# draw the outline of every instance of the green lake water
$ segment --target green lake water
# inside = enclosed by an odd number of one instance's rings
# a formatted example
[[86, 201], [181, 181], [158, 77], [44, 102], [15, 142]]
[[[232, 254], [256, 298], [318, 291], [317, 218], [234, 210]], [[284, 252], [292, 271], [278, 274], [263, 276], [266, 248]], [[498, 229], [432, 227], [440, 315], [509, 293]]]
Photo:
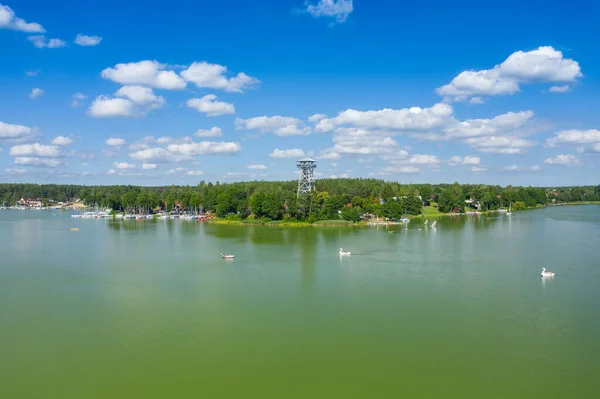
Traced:
[[[320, 227], [286, 228], [217, 225], [188, 221], [120, 221], [71, 219], [69, 213], [40, 211], [0, 211], [0, 398], [285, 398], [289, 397], [324, 398], [592, 398], [600, 396], [600, 205], [551, 208], [490, 217], [459, 217], [439, 219], [436, 229], [424, 229], [420, 221], [404, 226], [361, 228]], [[539, 277], [543, 265], [557, 274], [553, 279]], [[234, 260], [220, 260], [221, 252], [236, 254]], [[339, 247], [352, 252], [350, 257], [339, 258]]]

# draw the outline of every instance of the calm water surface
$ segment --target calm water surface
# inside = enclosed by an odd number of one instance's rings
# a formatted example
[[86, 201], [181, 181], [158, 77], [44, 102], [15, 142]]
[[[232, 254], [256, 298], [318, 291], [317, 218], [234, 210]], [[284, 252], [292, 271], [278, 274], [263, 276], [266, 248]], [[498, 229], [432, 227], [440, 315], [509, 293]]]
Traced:
[[[436, 229], [418, 230], [422, 226], [366, 228], [282, 228], [223, 226], [187, 221], [119, 221], [71, 219], [69, 213], [37, 211], [0, 211], [0, 398], [112, 398], [123, 397], [168, 398], [266, 397], [465, 398], [587, 398], [600, 397], [600, 206], [571, 206], [516, 213], [511, 216], [447, 218], [439, 221]], [[557, 273], [554, 279], [539, 278], [542, 265]], [[221, 261], [220, 252], [234, 253], [234, 261]], [[353, 256], [341, 259], [337, 253], [341, 246]]]

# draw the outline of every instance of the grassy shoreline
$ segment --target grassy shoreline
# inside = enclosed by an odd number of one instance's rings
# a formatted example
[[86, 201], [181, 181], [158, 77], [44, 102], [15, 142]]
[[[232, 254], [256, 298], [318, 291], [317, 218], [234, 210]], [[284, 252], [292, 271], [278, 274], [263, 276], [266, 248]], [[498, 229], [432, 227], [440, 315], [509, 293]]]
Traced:
[[[313, 223], [298, 221], [272, 221], [250, 220], [230, 220], [215, 218], [208, 221], [210, 223], [224, 225], [249, 226], [284, 227], [367, 227], [378, 223], [367, 222], [363, 221], [354, 223], [346, 220], [324, 220]], [[465, 215], [464, 213], [458, 214], [438, 212], [436, 208], [436, 212], [425, 212], [420, 215], [409, 215], [408, 219], [422, 219], [448, 217]], [[542, 209], [548, 206], [562, 206], [585, 205], [600, 205], [600, 201], [589, 201], [585, 202], [577, 202], [554, 204], [543, 206], [530, 207], [525, 209], [517, 210], [512, 211], [517, 212]], [[496, 209], [491, 211], [481, 211], [481, 216], [488, 216], [492, 214], [498, 214]], [[383, 225], [385, 222], [381, 222]]]

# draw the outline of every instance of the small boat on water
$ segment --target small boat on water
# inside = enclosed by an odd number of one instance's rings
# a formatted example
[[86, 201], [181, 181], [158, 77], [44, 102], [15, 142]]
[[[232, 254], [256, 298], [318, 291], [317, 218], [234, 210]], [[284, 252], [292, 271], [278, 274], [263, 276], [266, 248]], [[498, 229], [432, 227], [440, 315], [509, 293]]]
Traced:
[[347, 252], [342, 249], [344, 248], [340, 248], [339, 251], [339, 255], [342, 256], [350, 256], [351, 254], [351, 252]]
[[554, 277], [555, 275], [555, 273], [554, 272], [546, 271], [546, 268], [544, 267], [542, 268], [541, 277]]
[[509, 209], [507, 213], [505, 214], [509, 215], [512, 215], [512, 202], [509, 206]]
[[437, 223], [437, 221], [434, 221], [431, 225], [430, 227], [435, 228]]
[[230, 254], [226, 254], [222, 253], [221, 255], [222, 259], [234, 259], [234, 255]]

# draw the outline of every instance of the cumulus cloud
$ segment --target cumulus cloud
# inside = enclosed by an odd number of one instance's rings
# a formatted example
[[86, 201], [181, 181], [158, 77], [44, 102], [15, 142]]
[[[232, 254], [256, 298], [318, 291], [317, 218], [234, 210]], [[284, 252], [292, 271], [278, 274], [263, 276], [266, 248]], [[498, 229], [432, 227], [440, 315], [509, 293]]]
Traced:
[[125, 145], [126, 143], [126, 141], [124, 139], [120, 138], [112, 138], [112, 137], [108, 139], [105, 142], [106, 145], [112, 147], [120, 147]]
[[221, 128], [217, 127], [213, 127], [209, 129], [201, 129], [197, 130], [194, 134], [194, 136], [202, 138], [213, 137], [218, 137], [222, 136], [222, 132]]
[[145, 163], [159, 164], [166, 163], [176, 163], [191, 160], [191, 156], [187, 154], [176, 154], [169, 151], [163, 148], [147, 148], [130, 153], [129, 155], [133, 160]]
[[578, 62], [563, 57], [563, 53], [549, 46], [542, 46], [535, 50], [529, 51], [517, 51], [510, 55], [505, 61], [491, 69], [476, 71], [465, 71], [456, 76], [450, 83], [435, 90], [447, 101], [464, 101], [470, 98], [475, 97], [501, 95], [512, 95], [520, 90], [520, 84], [547, 82], [572, 82], [583, 76]]
[[134, 103], [139, 105], [143, 105], [148, 106], [152, 108], [156, 108], [160, 107], [164, 104], [165, 100], [162, 96], [156, 96], [151, 88], [135, 85], [128, 85], [122, 87], [116, 92], [114, 96], [128, 99]]
[[404, 166], [399, 164], [393, 165], [395, 164], [385, 167], [379, 172], [374, 175], [384, 176], [396, 174], [416, 173], [421, 172], [419, 168], [412, 166]]
[[248, 169], [260, 170], [264, 170], [268, 168], [264, 165], [260, 164], [252, 164], [248, 166]]
[[475, 149], [481, 152], [504, 154], [521, 154], [527, 152], [529, 148], [535, 146], [536, 142], [534, 141], [511, 137], [499, 136], [486, 136], [482, 137], [478, 137], [466, 139], [465, 142], [466, 143]]
[[88, 110], [89, 115], [97, 118], [118, 117], [133, 117], [137, 115], [134, 103], [128, 99], [120, 98], [111, 98], [107, 96], [98, 96], [92, 103]]
[[166, 65], [162, 64], [155, 60], [145, 60], [143, 61], [128, 63], [121, 63], [112, 68], [106, 68], [101, 73], [102, 78], [126, 85], [142, 85], [155, 88], [175, 90], [176, 89], [182, 89], [186, 87], [186, 82], [178, 75], [174, 71], [166, 70]]
[[73, 144], [74, 142], [70, 137], [62, 136], [58, 136], [52, 140], [51, 144], [59, 146], [67, 146]]
[[303, 122], [297, 118], [278, 116], [261, 116], [248, 119], [237, 118], [235, 124], [237, 129], [257, 130], [262, 133], [273, 133], [281, 137], [300, 135], [308, 135], [312, 130], [308, 127], [304, 126]]
[[192, 170], [180, 167], [172, 169], [171, 169], [166, 173], [169, 174], [175, 174], [189, 176], [198, 176], [203, 174], [204, 172], [200, 170]]
[[305, 155], [303, 150], [299, 149], [291, 149], [285, 150], [275, 149], [269, 156], [273, 158], [300, 158], [304, 156]]
[[152, 170], [157, 168], [157, 165], [155, 164], [147, 163], [143, 163], [142, 165], [142, 169], [147, 170]]
[[531, 111], [522, 111], [520, 112], [510, 112], [499, 115], [491, 119], [472, 119], [459, 122], [454, 125], [443, 130], [444, 138], [452, 139], [456, 139], [485, 136], [498, 135], [513, 134], [515, 130], [522, 128], [533, 118], [534, 113]]
[[546, 158], [544, 161], [544, 164], [553, 165], [574, 166], [577, 166], [581, 164], [578, 158], [572, 155], [556, 155], [558, 156]]
[[32, 42], [35, 47], [40, 48], [61, 48], [66, 46], [66, 41], [57, 38], [49, 39], [49, 40], [43, 35], [34, 35], [27, 38]]
[[553, 93], [564, 93], [572, 91], [569, 85], [565, 85], [563, 86], [553, 86], [548, 89], [548, 92]]
[[217, 96], [213, 94], [209, 94], [199, 98], [193, 98], [188, 100], [186, 104], [190, 108], [197, 110], [198, 112], [205, 113], [209, 116], [216, 116], [228, 114], [232, 114], [235, 112], [235, 108], [233, 104], [224, 102], [216, 101]]
[[30, 144], [17, 145], [10, 148], [9, 155], [16, 157], [46, 158], [59, 158], [65, 155], [63, 151], [59, 146], [53, 145], [45, 145], [38, 143], [34, 143]]
[[227, 71], [227, 67], [216, 64], [211, 64], [203, 61], [201, 62], [193, 62], [188, 68], [181, 72], [181, 77], [187, 82], [193, 83], [199, 88], [219, 89], [230, 92], [241, 92], [245, 89], [256, 85], [260, 83], [258, 79], [249, 76], [244, 73], [239, 73], [235, 76], [230, 78], [226, 78]]
[[94, 46], [98, 45], [102, 41], [102, 37], [97, 36], [93, 35], [94, 36], [89, 36], [81, 34], [77, 34], [76, 39], [75, 37], [74, 43], [80, 46]]
[[231, 142], [217, 142], [203, 141], [201, 142], [196, 142], [177, 144], [171, 144], [167, 146], [168, 150], [174, 154], [178, 154], [186, 156], [204, 155], [213, 154], [233, 154], [241, 151], [241, 147], [239, 143]]
[[353, 10], [353, 0], [320, 0], [316, 3], [307, 0], [304, 5], [305, 6], [304, 11], [310, 14], [315, 18], [324, 17], [332, 18], [336, 23], [342, 23], [346, 21], [348, 16]]
[[479, 165], [480, 163], [480, 158], [476, 156], [465, 156], [464, 158], [459, 156], [454, 156], [450, 159], [449, 164], [451, 166], [455, 166], [460, 164], [467, 165]]
[[73, 108], [77, 108], [82, 106], [84, 104], [82, 103], [87, 97], [85, 94], [81, 93], [74, 93], [72, 97], [72, 102], [71, 107]]
[[126, 170], [135, 169], [137, 168], [136, 165], [125, 162], [115, 162], [114, 165], [116, 170]]
[[454, 121], [452, 106], [440, 103], [428, 108], [413, 107], [396, 110], [392, 109], [385, 109], [377, 111], [360, 111], [349, 109], [340, 113], [336, 117], [328, 119], [320, 119], [316, 126], [316, 130], [322, 132], [328, 132], [334, 130], [335, 126], [350, 125], [356, 127], [375, 129], [391, 130], [408, 132], [419, 131], [425, 131], [447, 125]]
[[35, 166], [40, 167], [38, 166], [51, 167], [56, 167], [64, 165], [64, 163], [62, 160], [54, 158], [27, 157], [17, 157], [13, 160], [16, 165], [27, 166]]
[[478, 173], [487, 171], [487, 168], [483, 167], [473, 166], [471, 169], [472, 172], [474, 173]]
[[413, 164], [421, 164], [430, 165], [439, 164], [440, 162], [437, 156], [433, 155], [428, 155], [416, 154], [414, 155], [408, 159], [408, 163]]
[[45, 32], [44, 28], [38, 23], [33, 22], [29, 23], [22, 19], [16, 16], [14, 12], [10, 7], [0, 4], [0, 29], [10, 29], [24, 32], [29, 33], [41, 33]]
[[29, 96], [31, 99], [35, 99], [43, 95], [45, 91], [39, 88], [33, 88]]
[[503, 167], [500, 171], [507, 172], [521, 172], [538, 171], [540, 170], [540, 166], [536, 165], [530, 167], [528, 166], [522, 166], [514, 164], [511, 165], [508, 165]]
[[0, 121], [0, 141], [15, 141], [26, 140], [34, 136], [34, 129], [27, 126], [21, 125], [10, 124]]
[[600, 130], [592, 129], [586, 130], [570, 130], [560, 131], [553, 137], [546, 140], [546, 145], [550, 147], [565, 145], [570, 145], [577, 146], [582, 152], [585, 151], [600, 152]]
[[111, 97], [102, 95], [96, 98], [88, 109], [88, 114], [94, 117], [102, 118], [107, 117], [135, 117], [144, 115], [149, 110], [160, 108], [166, 102], [162, 96], [156, 96], [151, 88], [135, 85], [130, 85], [122, 87], [114, 93], [115, 97]]

